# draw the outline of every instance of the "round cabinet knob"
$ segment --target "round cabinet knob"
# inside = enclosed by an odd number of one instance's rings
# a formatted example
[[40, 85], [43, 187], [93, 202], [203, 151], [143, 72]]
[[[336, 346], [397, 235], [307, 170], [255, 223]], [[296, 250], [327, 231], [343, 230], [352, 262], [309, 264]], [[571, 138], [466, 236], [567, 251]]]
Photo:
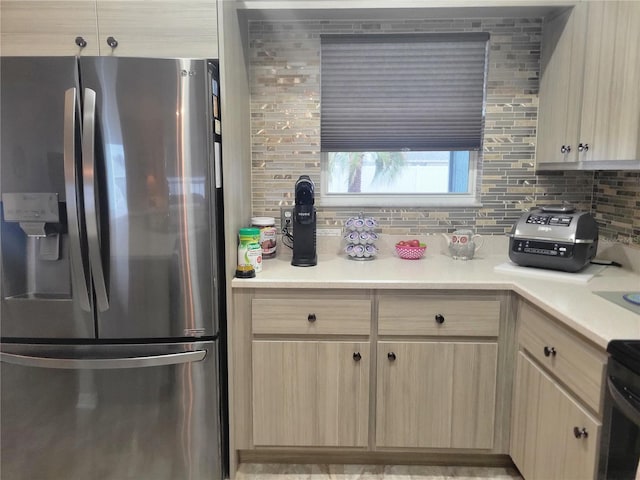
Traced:
[[308, 321], [311, 322], [315, 322], [316, 320], [316, 314], [314, 313], [309, 313], [308, 316]]
[[78, 47], [83, 48], [87, 46], [87, 42], [86, 41], [83, 37], [79, 36], [75, 38], [75, 43]]
[[109, 36], [106, 40], [107, 44], [112, 48], [116, 48], [118, 46], [118, 42], [117, 41], [113, 36]]
[[359, 362], [361, 359], [362, 358], [360, 352], [355, 352], [354, 354], [353, 352], [353, 357], [354, 361]]
[[555, 356], [557, 352], [556, 351], [554, 347], [545, 346], [543, 352], [544, 350], [544, 354], [546, 357]]
[[396, 359], [396, 354], [393, 352], [389, 352], [387, 356], [390, 361], [395, 361]]
[[569, 153], [571, 150], [571, 146], [569, 145], [562, 145], [560, 150], [562, 154], [567, 153]]
[[445, 320], [445, 317], [441, 314], [437, 314], [436, 313], [435, 318], [436, 323], [441, 324], [443, 324]]
[[585, 143], [586, 144], [580, 143], [578, 146], [578, 148], [579, 152], [588, 151], [589, 147], [589, 145]]
[[585, 427], [581, 428], [580, 428], [576, 426], [573, 429], [574, 436], [579, 439], [580, 438], [586, 438], [588, 437], [588, 433]]

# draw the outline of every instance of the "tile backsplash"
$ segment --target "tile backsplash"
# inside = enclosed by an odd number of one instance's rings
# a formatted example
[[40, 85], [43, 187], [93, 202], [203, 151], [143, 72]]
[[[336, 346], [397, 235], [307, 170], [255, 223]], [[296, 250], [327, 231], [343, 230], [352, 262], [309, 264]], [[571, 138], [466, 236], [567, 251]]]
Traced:
[[280, 206], [292, 205], [294, 184], [299, 175], [307, 173], [320, 188], [320, 33], [373, 33], [483, 31], [491, 33], [483, 146], [478, 165], [478, 187], [482, 207], [361, 208], [318, 207], [318, 228], [341, 226], [344, 220], [360, 211], [379, 219], [381, 233], [416, 235], [451, 231], [460, 227], [470, 227], [482, 234], [503, 234], [509, 231], [522, 212], [536, 205], [569, 201], [582, 210], [592, 210], [601, 225], [601, 235], [626, 243], [640, 243], [639, 191], [640, 177], [636, 172], [604, 173], [562, 171], [553, 174], [535, 175], [534, 170], [542, 18], [423, 19], [379, 21], [323, 20], [251, 21], [249, 25], [252, 155], [252, 206], [254, 215], [279, 217]]

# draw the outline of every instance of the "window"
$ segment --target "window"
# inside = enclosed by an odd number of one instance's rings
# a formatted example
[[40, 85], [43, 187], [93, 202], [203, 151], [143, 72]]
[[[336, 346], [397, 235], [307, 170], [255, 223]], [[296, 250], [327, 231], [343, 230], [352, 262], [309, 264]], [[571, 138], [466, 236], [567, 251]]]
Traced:
[[478, 205], [475, 189], [478, 152], [481, 147], [488, 33], [461, 33], [457, 34], [380, 35], [322, 35], [321, 84], [321, 133], [322, 169], [321, 204], [326, 205], [370, 205], [387, 206], [452, 205]]

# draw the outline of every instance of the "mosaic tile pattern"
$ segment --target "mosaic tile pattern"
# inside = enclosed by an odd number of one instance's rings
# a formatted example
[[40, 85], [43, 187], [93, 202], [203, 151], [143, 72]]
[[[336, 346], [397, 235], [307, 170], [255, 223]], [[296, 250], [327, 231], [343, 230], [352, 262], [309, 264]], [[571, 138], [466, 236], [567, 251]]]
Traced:
[[630, 171], [624, 172], [596, 172], [594, 190], [594, 205], [595, 217], [600, 227], [600, 237], [613, 239], [619, 242], [634, 245], [640, 247], [640, 172]]
[[[407, 235], [449, 232], [461, 227], [470, 227], [482, 234], [505, 234], [523, 212], [536, 205], [571, 201], [580, 209], [605, 209], [597, 212], [605, 234], [629, 243], [634, 230], [637, 238], [638, 219], [619, 215], [611, 213], [610, 184], [594, 184], [594, 172], [563, 172], [541, 175], [534, 174], [540, 45], [542, 18], [478, 18], [472, 19], [423, 19], [380, 21], [325, 20], [311, 21], [251, 21], [249, 26], [252, 152], [252, 200], [253, 214], [279, 217], [280, 206], [292, 206], [294, 184], [299, 175], [308, 174], [320, 186], [320, 33], [372, 33], [486, 31], [491, 33], [484, 138], [477, 182], [483, 206], [479, 208], [355, 208], [318, 207], [319, 228], [342, 226], [344, 220], [361, 211], [380, 220], [381, 233]], [[623, 181], [624, 198], [637, 197], [637, 182]], [[594, 202], [594, 191], [600, 192]]]

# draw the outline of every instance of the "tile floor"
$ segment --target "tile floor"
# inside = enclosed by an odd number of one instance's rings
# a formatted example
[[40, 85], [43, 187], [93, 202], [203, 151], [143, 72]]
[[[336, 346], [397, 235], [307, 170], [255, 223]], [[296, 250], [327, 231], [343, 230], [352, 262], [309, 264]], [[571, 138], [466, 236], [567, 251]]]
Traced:
[[236, 480], [447, 480], [451, 479], [460, 480], [523, 480], [514, 468], [488, 467], [450, 466], [413, 466], [391, 465], [306, 465], [258, 464], [242, 464], [237, 473]]

